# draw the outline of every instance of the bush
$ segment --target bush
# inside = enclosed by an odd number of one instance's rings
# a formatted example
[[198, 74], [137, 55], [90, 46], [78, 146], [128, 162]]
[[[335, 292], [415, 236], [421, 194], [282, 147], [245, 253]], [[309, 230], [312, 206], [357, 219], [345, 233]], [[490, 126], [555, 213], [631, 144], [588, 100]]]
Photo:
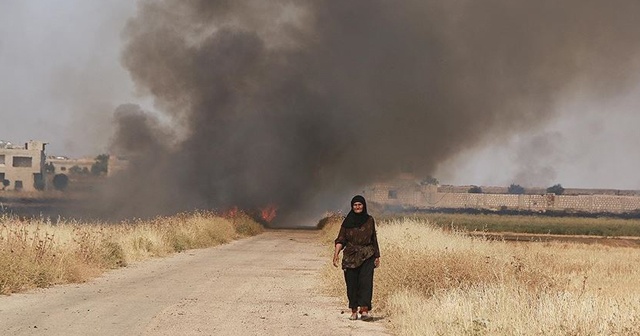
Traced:
[[65, 190], [67, 187], [69, 182], [69, 178], [64, 174], [58, 174], [54, 176], [53, 180], [53, 184], [55, 189], [61, 191]]
[[562, 187], [561, 184], [556, 184], [546, 189], [546, 192], [550, 194], [562, 195], [564, 193], [565, 189], [565, 188]]
[[439, 185], [439, 180], [436, 178], [432, 176], [429, 176], [425, 178], [420, 182], [423, 185]]
[[523, 194], [525, 193], [525, 189], [521, 186], [516, 184], [511, 184], [508, 188], [508, 193], [511, 194], [516, 194], [518, 195]]
[[468, 193], [481, 193], [483, 192], [481, 187], [477, 186], [471, 186], [473, 187], [469, 188]]
[[107, 174], [108, 170], [109, 155], [105, 154], [101, 154], [96, 157], [94, 163], [91, 168], [91, 173], [95, 175]]

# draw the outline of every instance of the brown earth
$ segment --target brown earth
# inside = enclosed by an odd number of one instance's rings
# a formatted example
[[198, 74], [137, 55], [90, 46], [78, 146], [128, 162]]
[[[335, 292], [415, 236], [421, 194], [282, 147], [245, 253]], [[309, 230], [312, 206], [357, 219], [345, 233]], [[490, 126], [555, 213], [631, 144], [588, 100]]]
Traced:
[[348, 321], [348, 314], [341, 313], [346, 307], [346, 298], [329, 297], [321, 293], [319, 271], [328, 261], [322, 254], [324, 248], [316, 243], [317, 232], [309, 231], [280, 230], [267, 232], [257, 236], [210, 249], [192, 250], [166, 258], [137, 263], [125, 268], [114, 270], [95, 280], [84, 284], [60, 286], [22, 294], [0, 297], [0, 335], [291, 335], [300, 334], [323, 335], [387, 335], [383, 318], [379, 317], [374, 322]]

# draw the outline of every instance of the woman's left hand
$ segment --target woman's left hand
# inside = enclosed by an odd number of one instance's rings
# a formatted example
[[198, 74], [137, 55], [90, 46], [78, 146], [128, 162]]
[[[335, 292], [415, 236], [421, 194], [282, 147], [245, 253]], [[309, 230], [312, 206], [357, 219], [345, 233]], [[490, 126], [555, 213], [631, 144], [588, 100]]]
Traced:
[[339, 255], [337, 254], [335, 254], [333, 258], [333, 265], [334, 267], [338, 267], [339, 265]]
[[375, 258], [374, 263], [374, 267], [377, 268], [379, 267], [380, 263], [380, 258], [378, 257], [379, 258]]

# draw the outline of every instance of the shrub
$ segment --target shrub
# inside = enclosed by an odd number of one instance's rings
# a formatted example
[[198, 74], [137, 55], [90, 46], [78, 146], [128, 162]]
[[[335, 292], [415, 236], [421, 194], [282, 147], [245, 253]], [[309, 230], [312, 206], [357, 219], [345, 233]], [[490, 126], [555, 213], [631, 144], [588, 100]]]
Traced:
[[68, 187], [69, 179], [65, 174], [56, 174], [53, 179], [53, 184], [55, 189], [61, 191], [65, 190]]
[[468, 189], [468, 193], [481, 193], [483, 192], [481, 187], [477, 186], [472, 186], [472, 187]]
[[508, 188], [508, 193], [511, 194], [517, 194], [517, 195], [526, 193], [525, 192], [525, 188], [517, 184], [511, 184]]
[[563, 188], [561, 184], [556, 184], [546, 189], [546, 192], [550, 194], [562, 195], [564, 193], [565, 189], [566, 188]]

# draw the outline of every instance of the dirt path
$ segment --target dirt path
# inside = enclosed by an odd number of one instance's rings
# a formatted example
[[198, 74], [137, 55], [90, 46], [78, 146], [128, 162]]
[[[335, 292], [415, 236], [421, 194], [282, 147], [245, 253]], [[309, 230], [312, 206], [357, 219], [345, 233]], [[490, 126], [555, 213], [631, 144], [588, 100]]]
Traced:
[[86, 284], [61, 286], [29, 293], [0, 297], [0, 335], [291, 335], [300, 334], [323, 335], [387, 335], [382, 321], [368, 322], [347, 320], [348, 314], [340, 314], [346, 305], [344, 300], [319, 295], [318, 271], [326, 261], [319, 256], [322, 248], [314, 243], [315, 232], [309, 231], [271, 231], [261, 235], [214, 248], [190, 251], [167, 258], [148, 261], [110, 272], [104, 276]]

